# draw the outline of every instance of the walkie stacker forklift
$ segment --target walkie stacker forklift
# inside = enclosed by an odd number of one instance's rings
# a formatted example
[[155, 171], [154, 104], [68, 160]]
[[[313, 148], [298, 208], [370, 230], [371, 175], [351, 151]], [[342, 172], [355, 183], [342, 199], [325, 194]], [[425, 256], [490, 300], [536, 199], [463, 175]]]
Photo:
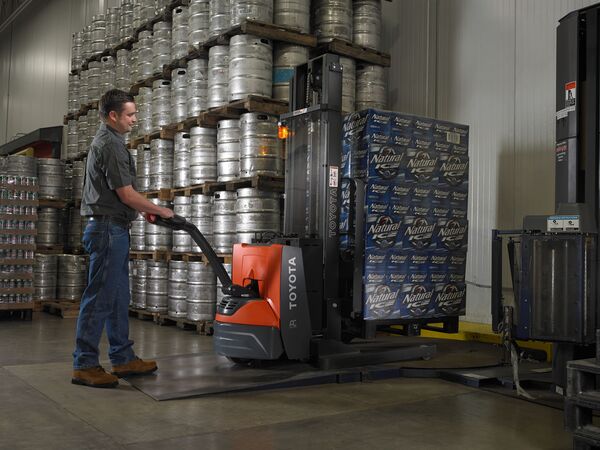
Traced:
[[[214, 347], [216, 352], [237, 363], [286, 358], [310, 362], [321, 368], [335, 368], [432, 357], [435, 353], [435, 345], [390, 346], [349, 344], [353, 338], [374, 339], [378, 324], [363, 320], [362, 284], [363, 258], [359, 248], [353, 257], [342, 259], [339, 247], [340, 173], [342, 138], [341, 102], [342, 68], [337, 55], [325, 54], [297, 67], [290, 89], [290, 112], [281, 116], [282, 131], [287, 135], [287, 153], [285, 169], [285, 202], [283, 235], [267, 243], [234, 244], [231, 280], [211, 247], [194, 225], [179, 217], [167, 221], [155, 216], [154, 223], [189, 232], [209, 260], [223, 287], [224, 299], [218, 304], [214, 327]], [[364, 189], [357, 185], [355, 198], [357, 235], [363, 233]], [[355, 242], [363, 243], [363, 235], [358, 235]]]

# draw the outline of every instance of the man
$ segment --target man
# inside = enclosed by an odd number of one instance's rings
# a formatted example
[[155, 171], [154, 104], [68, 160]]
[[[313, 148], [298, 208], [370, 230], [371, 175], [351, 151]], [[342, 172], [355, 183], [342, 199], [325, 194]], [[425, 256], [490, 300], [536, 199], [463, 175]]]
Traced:
[[[135, 168], [131, 155], [127, 149], [123, 135], [128, 132], [136, 121], [136, 106], [132, 96], [123, 91], [114, 89], [105, 93], [100, 100], [99, 109], [102, 122], [92, 142], [87, 159], [85, 181], [80, 213], [89, 220], [83, 236], [83, 244], [90, 257], [88, 284], [82, 296], [77, 326], [76, 345], [74, 356], [72, 383], [102, 388], [117, 387], [119, 377], [130, 375], [153, 373], [157, 368], [156, 362], [138, 359], [132, 349], [133, 341], [129, 340], [128, 319], [128, 308], [130, 299], [129, 282], [129, 225], [139, 212], [152, 214], [167, 218], [173, 217], [173, 211], [153, 204], [135, 190]], [[99, 343], [105, 324], [110, 347], [109, 354], [112, 365], [112, 374], [106, 373], [99, 363]]]

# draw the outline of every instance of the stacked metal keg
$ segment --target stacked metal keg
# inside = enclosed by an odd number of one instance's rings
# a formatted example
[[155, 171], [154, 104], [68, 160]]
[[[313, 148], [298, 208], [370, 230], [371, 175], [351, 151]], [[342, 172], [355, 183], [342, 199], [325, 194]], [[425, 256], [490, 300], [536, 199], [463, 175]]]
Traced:
[[218, 191], [214, 193], [213, 214], [213, 247], [216, 253], [228, 254], [232, 253], [234, 243], [237, 242], [236, 225], [236, 204], [237, 196], [236, 192]]
[[135, 259], [136, 260], [132, 260], [132, 268], [130, 276], [131, 280], [131, 303], [134, 308], [139, 309], [146, 309], [146, 291], [147, 269], [147, 261]]
[[86, 153], [91, 145], [92, 141], [98, 130], [100, 125], [100, 121], [99, 112], [97, 109], [90, 109], [87, 113], [87, 144]]
[[153, 109], [152, 105], [153, 95], [153, 88], [141, 87], [138, 94], [135, 98], [135, 101], [138, 112], [137, 117], [138, 131], [138, 135], [142, 136], [143, 135], [151, 134], [153, 129], [153, 125], [152, 121], [153, 117]]
[[217, 177], [216, 133], [215, 129], [199, 127], [192, 127], [190, 131], [190, 184], [195, 185], [204, 183], [208, 181], [216, 181]]
[[[216, 304], [218, 305], [225, 296], [222, 291], [222, 285], [221, 281], [218, 277], [216, 283]], [[229, 263], [224, 263], [223, 266], [225, 270], [231, 278], [232, 274], [232, 265]]]
[[383, 109], [387, 109], [387, 81], [384, 67], [376, 65], [361, 64], [357, 64], [356, 75], [356, 110], [359, 111], [368, 108]]
[[148, 191], [150, 187], [151, 159], [151, 149], [149, 144], [139, 144], [137, 149], [136, 164], [136, 181], [137, 189], [142, 192]]
[[274, 0], [273, 17], [273, 22], [278, 25], [294, 28], [301, 32], [306, 33], [310, 33], [310, 1], [304, 0]]
[[[72, 163], [66, 161], [65, 165], [64, 188], [64, 199], [68, 202], [73, 202], [73, 168]], [[68, 221], [68, 214], [67, 216], [67, 223]], [[63, 211], [67, 211], [64, 208]]]
[[230, 0], [210, 0], [209, 5], [209, 37], [217, 36], [226, 30], [231, 26], [231, 17]]
[[[190, 197], [192, 198], [190, 220], [204, 236], [209, 243], [212, 243], [213, 239], [213, 233], [212, 196], [199, 194], [195, 194]], [[193, 242], [192, 245], [192, 252], [202, 252], [198, 245]]]
[[356, 68], [354, 59], [344, 57], [340, 57], [339, 59], [342, 67], [342, 114], [349, 114], [355, 111], [356, 85]]
[[195, 262], [189, 261], [187, 267], [187, 319], [192, 321], [209, 320], [213, 320], [216, 312], [216, 277], [211, 266], [201, 262]]
[[225, 45], [219, 45], [209, 48], [208, 69], [208, 108], [221, 106], [227, 104], [229, 100], [229, 46]]
[[231, 38], [230, 42], [229, 75], [229, 101], [245, 98], [249, 95], [254, 95], [267, 97], [271, 97], [272, 91], [273, 49], [271, 41], [267, 39], [258, 37], [251, 35], [236, 35]]
[[11, 175], [27, 177], [37, 177], [37, 162], [36, 158], [31, 157], [22, 155], [9, 155], [6, 160], [6, 174]]
[[115, 66], [115, 59], [111, 56], [103, 56], [101, 59], [101, 63], [102, 69], [101, 74], [99, 98], [105, 93], [109, 90], [115, 88], [116, 77]]
[[295, 67], [308, 62], [309, 53], [307, 47], [282, 43], [277, 43], [274, 48], [273, 57], [273, 79], [272, 98], [282, 100], [289, 101], [289, 95], [290, 83], [294, 75], [294, 71]]
[[98, 54], [103, 52], [105, 48], [106, 28], [106, 19], [104, 14], [98, 14], [92, 17], [91, 42], [91, 54], [93, 55]]
[[175, 134], [174, 143], [173, 168], [173, 187], [178, 188], [190, 186], [190, 147], [191, 143], [190, 134], [185, 132], [179, 132]]
[[133, 23], [133, 12], [134, 6], [132, 0], [121, 0], [121, 13], [119, 31], [119, 41], [121, 42], [127, 39], [132, 39], [134, 34]]
[[138, 34], [138, 42], [136, 55], [137, 65], [136, 75], [138, 80], [148, 78], [153, 75], [153, 43], [152, 32], [148, 31], [143, 31]]
[[188, 38], [188, 42], [189, 46], [198, 47], [200, 43], [202, 43], [208, 39], [209, 35], [209, 0], [191, 0], [189, 4]]
[[253, 239], [265, 233], [278, 233], [280, 230], [280, 201], [278, 193], [262, 191], [252, 188], [242, 188], [237, 190], [237, 196], [235, 210], [237, 220], [236, 224], [237, 242], [246, 243], [252, 243]]
[[325, 42], [335, 38], [351, 41], [353, 36], [352, 31], [353, 20], [352, 15], [352, 0], [313, 0], [313, 12], [314, 16], [313, 21], [314, 25], [313, 29], [313, 33], [317, 36], [318, 42]]
[[85, 161], [72, 161], [72, 196], [74, 200], [81, 200], [84, 181], [85, 169]]
[[88, 150], [87, 142], [88, 130], [87, 115], [80, 115], [77, 121], [78, 139], [78, 149], [77, 156], [85, 155]]
[[63, 255], [57, 255], [58, 263], [57, 288], [57, 298], [68, 300], [79, 300], [87, 284], [87, 258], [84, 256], [61, 254]]
[[229, 120], [222, 120], [218, 122], [217, 129], [217, 181], [230, 181], [239, 178], [240, 170], [240, 135], [239, 120], [233, 119]]
[[60, 217], [59, 210], [55, 208], [45, 208], [38, 208], [37, 236], [36, 234], [35, 244], [47, 246], [59, 244], [59, 231]]
[[381, 0], [353, 0], [353, 42], [358, 45], [375, 50], [379, 50], [381, 45], [382, 15], [381, 10]]
[[182, 6], [178, 6], [172, 10], [172, 26], [171, 59], [173, 60], [182, 58], [186, 56], [188, 52], [188, 42], [189, 26], [188, 28], [189, 14], [188, 7]]
[[67, 144], [66, 153], [65, 157], [68, 159], [75, 158], [78, 152], [78, 132], [77, 127], [78, 121], [73, 119], [68, 121], [67, 126]]
[[167, 261], [153, 261], [147, 260], [146, 283], [146, 310], [153, 312], [164, 313], [168, 312], [168, 279], [169, 273]]
[[171, 106], [170, 119], [171, 123], [177, 123], [183, 121], [188, 117], [187, 104], [187, 69], [183, 68], [173, 69], [171, 76]]
[[152, 191], [163, 189], [169, 189], [173, 187], [173, 141], [162, 139], [152, 139], [150, 146], [150, 165], [151, 169], [150, 176], [149, 190]]
[[267, 23], [273, 23], [273, 0], [231, 0], [231, 26], [239, 25], [244, 19], [260, 21]]
[[34, 300], [41, 301], [53, 300], [57, 298], [56, 293], [57, 283], [58, 261], [56, 255], [48, 255], [36, 253], [35, 258], [35, 262], [33, 270], [34, 274], [34, 288], [35, 286]]
[[[160, 226], [145, 222], [145, 249], [148, 251], [153, 251], [157, 250], [168, 251], [172, 249], [172, 230], [169, 228]], [[152, 198], [148, 200], [156, 205], [167, 208], [170, 207], [170, 203], [156, 198]]]
[[169, 317], [178, 318], [185, 318], [187, 315], [187, 296], [188, 292], [187, 273], [187, 262], [171, 260], [169, 264], [168, 291], [168, 313]]
[[68, 82], [68, 113], [76, 113], [80, 108], [79, 101], [79, 97], [80, 83], [78, 75], [69, 75]]
[[119, 44], [120, 40], [120, 26], [121, 8], [117, 7], [108, 8], [106, 15], [105, 44], [105, 47], [109, 48], [114, 47]]
[[90, 100], [89, 93], [88, 74], [88, 70], [81, 70], [79, 77], [79, 102], [80, 106], [85, 106]]
[[[173, 230], [173, 241], [172, 250], [175, 252], [190, 252], [192, 247], [192, 239], [188, 232], [181, 230]], [[173, 200], [173, 210], [175, 214], [189, 220], [191, 219], [191, 213], [192, 209], [191, 204], [192, 198], [188, 196], [175, 196]]]
[[78, 70], [83, 64], [83, 32], [77, 32], [72, 35], [72, 41], [71, 64], [71, 70]]
[[161, 127], [168, 125], [170, 123], [171, 115], [170, 106], [171, 108], [171, 81], [159, 79], [153, 82], [152, 95], [152, 131], [159, 131]]
[[[139, 27], [144, 23], [155, 17], [156, 13], [156, 6], [154, 0], [139, 0], [139, 2], [133, 2], [140, 4], [139, 15], [139, 24], [135, 28]], [[134, 20], [135, 22], [135, 15]]]
[[155, 0], [155, 14], [159, 15], [164, 13], [166, 10], [170, 2], [170, 0]]
[[37, 165], [39, 192], [39, 199], [61, 200], [65, 198], [64, 193], [65, 161], [54, 158], [38, 158]]
[[187, 68], [187, 96], [188, 100], [187, 117], [196, 117], [201, 111], [206, 110], [208, 93], [208, 67], [206, 59], [197, 59], [189, 61]]
[[84, 27], [83, 32], [82, 56], [83, 61], [89, 59], [92, 55], [92, 46], [91, 48], [92, 40], [92, 35], [91, 37], [92, 30], [92, 26], [91, 24]]
[[246, 113], [241, 115], [240, 120], [240, 177], [245, 178], [257, 175], [268, 175], [279, 176], [283, 175], [283, 165], [281, 143], [278, 137], [278, 117], [260, 113]]
[[152, 65], [154, 74], [162, 72], [163, 66], [171, 63], [171, 47], [172, 43], [171, 32], [171, 23], [161, 21], [154, 24], [153, 29], [153, 41], [152, 50], [153, 56]]
[[80, 253], [83, 249], [82, 244], [83, 226], [83, 222], [82, 217], [80, 214], [80, 208], [76, 207], [70, 207], [69, 210], [69, 225], [67, 233], [67, 246], [71, 251]]
[[130, 55], [130, 51], [126, 49], [119, 49], [116, 54], [115, 77], [115, 87], [124, 91], [128, 91], [132, 83], [131, 66]]
[[88, 64], [88, 72], [87, 77], [88, 85], [87, 90], [89, 101], [95, 101], [99, 100], [100, 96], [100, 84], [102, 76], [102, 63], [99, 61], [90, 61]]
[[130, 249], [134, 251], [145, 251], [145, 226], [146, 220], [142, 215], [138, 215], [136, 219], [131, 223], [130, 238]]

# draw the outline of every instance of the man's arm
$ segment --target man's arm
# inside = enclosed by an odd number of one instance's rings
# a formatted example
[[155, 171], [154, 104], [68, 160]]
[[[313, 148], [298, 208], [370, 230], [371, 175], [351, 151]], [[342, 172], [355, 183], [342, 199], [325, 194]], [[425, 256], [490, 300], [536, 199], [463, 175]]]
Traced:
[[134, 189], [133, 189], [132, 185], [127, 185], [116, 189], [116, 193], [121, 201], [128, 206], [140, 212], [158, 215], [165, 219], [173, 217], [174, 213], [171, 209], [161, 207], [152, 203]]

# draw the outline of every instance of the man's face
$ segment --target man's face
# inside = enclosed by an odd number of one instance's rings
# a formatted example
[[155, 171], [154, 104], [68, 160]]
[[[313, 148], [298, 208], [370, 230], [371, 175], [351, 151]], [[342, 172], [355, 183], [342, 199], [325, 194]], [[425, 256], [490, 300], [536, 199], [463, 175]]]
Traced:
[[135, 103], [131, 102], [128, 102], [123, 105], [123, 109], [119, 114], [115, 111], [111, 111], [109, 115], [110, 120], [111, 124], [115, 130], [122, 134], [128, 133], [132, 130], [132, 126], [138, 121], [136, 116], [137, 112]]

